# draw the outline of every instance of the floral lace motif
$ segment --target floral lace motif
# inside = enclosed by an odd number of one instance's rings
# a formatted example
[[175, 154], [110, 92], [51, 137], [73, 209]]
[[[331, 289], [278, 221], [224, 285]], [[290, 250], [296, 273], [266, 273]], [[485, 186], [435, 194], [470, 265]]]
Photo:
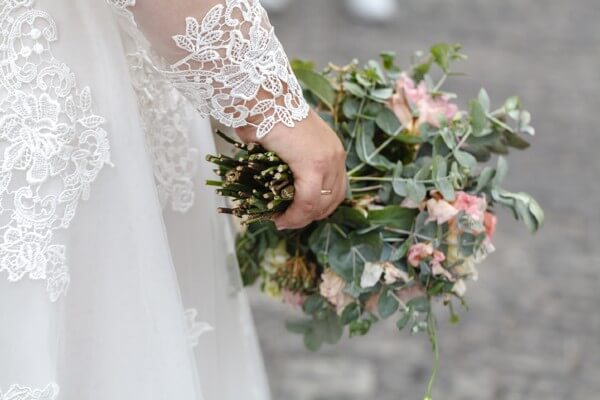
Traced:
[[56, 244], [54, 238], [55, 231], [67, 228], [75, 214], [79, 200], [89, 198], [91, 184], [105, 164], [110, 163], [107, 134], [101, 127], [105, 120], [93, 112], [91, 94], [88, 86], [80, 90], [76, 87], [75, 77], [68, 67], [53, 56], [49, 45], [58, 38], [54, 20], [45, 12], [32, 9], [33, 0], [10, 0], [0, 5], [0, 239], [0, 272], [7, 272], [9, 282], [16, 282], [26, 277], [33, 280], [45, 280], [50, 301], [56, 301], [67, 288], [69, 277], [64, 245]]
[[135, 6], [136, 0], [107, 0], [107, 3], [114, 7], [115, 13], [119, 14], [127, 19], [135, 26], [136, 24], [133, 16], [127, 8]]
[[258, 0], [228, 0], [223, 4], [216, 5], [199, 21], [192, 17], [186, 18], [186, 34], [174, 36], [176, 45], [189, 54], [171, 66], [171, 71], [165, 73], [203, 115], [210, 115], [226, 126], [237, 127], [251, 125], [257, 128], [257, 138], [263, 137], [279, 122], [291, 127], [307, 117], [309, 108], [303, 97], [302, 91], [291, 69], [287, 57], [270, 24], [267, 15]]
[[197, 310], [193, 308], [185, 309], [184, 315], [187, 328], [188, 336], [188, 340], [191, 347], [196, 347], [199, 343], [199, 337], [203, 334], [207, 332], [213, 331], [214, 329], [211, 325], [205, 322], [201, 322], [197, 321]]
[[12, 385], [5, 394], [0, 389], [0, 400], [56, 400], [59, 392], [59, 385], [52, 383], [47, 385], [44, 389], [34, 389], [29, 387], [25, 387], [17, 385]]
[[129, 56], [133, 86], [137, 96], [139, 109], [144, 126], [146, 142], [153, 161], [155, 179], [161, 203], [164, 208], [169, 203], [174, 211], [184, 213], [192, 207], [195, 198], [194, 179], [197, 172], [199, 152], [190, 145], [188, 120], [185, 116], [192, 111], [188, 101], [160, 74], [156, 70], [144, 50], [140, 48], [138, 43], [137, 52]]

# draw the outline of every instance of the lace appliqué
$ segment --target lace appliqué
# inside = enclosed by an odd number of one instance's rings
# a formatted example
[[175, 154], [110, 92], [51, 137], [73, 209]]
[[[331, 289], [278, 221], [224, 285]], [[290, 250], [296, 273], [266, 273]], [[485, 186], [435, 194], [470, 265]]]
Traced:
[[155, 179], [161, 203], [164, 208], [169, 203], [174, 211], [184, 213], [193, 206], [195, 196], [194, 181], [197, 171], [199, 155], [199, 151], [190, 145], [189, 120], [186, 116], [186, 110], [191, 111], [189, 103], [161, 74], [157, 73], [151, 61], [144, 51], [138, 47], [137, 52], [129, 56], [133, 86], [137, 96], [139, 109], [144, 126], [146, 143], [152, 158]]
[[77, 89], [75, 77], [68, 67], [53, 56], [49, 45], [57, 39], [57, 30], [53, 19], [46, 12], [31, 9], [34, 0], [12, 0], [0, 6], [0, 239], [0, 272], [7, 272], [9, 282], [16, 282], [26, 277], [33, 280], [45, 280], [50, 301], [56, 301], [68, 288], [69, 278], [64, 245], [54, 243], [54, 234], [58, 230], [67, 228], [75, 214], [79, 200], [89, 198], [91, 184], [105, 164], [109, 163], [109, 145], [106, 132], [101, 127], [105, 120], [92, 111], [92, 100], [89, 88]]
[[266, 12], [257, 0], [227, 0], [225, 4], [216, 5], [199, 21], [192, 17], [186, 18], [186, 34], [174, 36], [176, 45], [189, 54], [171, 66], [171, 71], [165, 73], [203, 115], [210, 115], [226, 126], [239, 127], [249, 124], [257, 128], [257, 138], [263, 138], [278, 122], [290, 127], [307, 117], [309, 109], [286, 55], [269, 22]]
[[188, 334], [188, 342], [191, 347], [196, 347], [199, 343], [199, 337], [203, 334], [207, 332], [213, 331], [214, 329], [211, 325], [205, 322], [201, 322], [197, 321], [197, 309], [191, 308], [185, 310], [184, 315], [185, 320]]
[[56, 400], [59, 392], [59, 386], [52, 382], [43, 389], [34, 389], [29, 387], [25, 387], [17, 385], [12, 385], [5, 394], [0, 389], [0, 400]]
[[127, 19], [131, 23], [136, 26], [134, 18], [132, 14], [127, 8], [135, 6], [136, 0], [106, 0], [109, 5], [113, 6], [114, 11]]

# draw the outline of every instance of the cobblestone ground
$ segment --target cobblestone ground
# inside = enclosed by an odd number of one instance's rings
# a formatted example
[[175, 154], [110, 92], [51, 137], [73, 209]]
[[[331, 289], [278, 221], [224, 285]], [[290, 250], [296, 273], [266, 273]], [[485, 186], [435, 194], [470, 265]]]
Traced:
[[[290, 55], [342, 63], [356, 56], [365, 59], [389, 48], [404, 56], [438, 41], [460, 42], [471, 58], [461, 66], [468, 77], [455, 79], [452, 88], [474, 97], [483, 84], [497, 102], [517, 92], [533, 115], [538, 134], [531, 152], [513, 154], [507, 186], [516, 190], [525, 189], [537, 197], [547, 213], [547, 224], [539, 235], [532, 237], [507, 214], [502, 214], [496, 242], [498, 250], [481, 268], [479, 283], [470, 286], [468, 296], [471, 308], [457, 328], [442, 322], [442, 368], [434, 395], [435, 400], [560, 400], [600, 400], [600, 253], [597, 242], [600, 238], [600, 186], [597, 179], [600, 174], [600, 133], [594, 121], [600, 112], [600, 3], [596, 0], [399, 0], [402, 6], [394, 22], [385, 26], [363, 25], [345, 15], [342, 2], [331, 0], [295, 0], [286, 14], [271, 17]], [[426, 338], [398, 334], [391, 323], [378, 325], [368, 337], [348, 340], [315, 354], [303, 350], [300, 338], [287, 333], [282, 321], [292, 314], [285, 308], [252, 292], [254, 310], [275, 400], [377, 400], [420, 399], [431, 367], [431, 350]]]

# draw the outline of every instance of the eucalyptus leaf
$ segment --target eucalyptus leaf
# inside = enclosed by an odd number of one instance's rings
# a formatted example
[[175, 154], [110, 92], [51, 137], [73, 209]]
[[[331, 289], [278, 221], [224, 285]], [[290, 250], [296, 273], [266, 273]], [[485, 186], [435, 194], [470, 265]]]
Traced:
[[491, 132], [488, 128], [488, 121], [486, 112], [481, 103], [475, 100], [469, 101], [470, 108], [471, 126], [473, 130], [473, 136], [476, 137], [483, 136]]
[[385, 106], [377, 116], [376, 121], [377, 126], [385, 133], [390, 136], [394, 136], [398, 134], [398, 133], [401, 128], [401, 123], [393, 112]]
[[331, 110], [335, 101], [335, 92], [330, 82], [322, 75], [312, 70], [302, 68], [298, 68], [294, 70], [296, 76], [302, 84], [305, 89], [313, 93], [317, 97]]
[[379, 298], [378, 305], [378, 312], [381, 318], [386, 319], [397, 311], [399, 307], [399, 303], [397, 299], [392, 294], [391, 290], [387, 289], [381, 293]]
[[397, 205], [390, 205], [380, 209], [374, 209], [369, 212], [368, 217], [372, 224], [381, 226], [385, 226], [393, 228], [407, 230], [411, 227], [418, 210], [405, 208]]

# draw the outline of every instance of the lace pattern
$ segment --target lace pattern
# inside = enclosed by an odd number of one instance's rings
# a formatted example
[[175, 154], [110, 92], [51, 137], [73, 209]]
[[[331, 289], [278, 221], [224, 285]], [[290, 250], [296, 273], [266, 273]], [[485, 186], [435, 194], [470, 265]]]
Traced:
[[257, 138], [262, 138], [279, 122], [291, 127], [308, 116], [309, 107], [303, 97], [302, 91], [291, 69], [287, 57], [270, 24], [267, 15], [258, 0], [228, 0], [223, 4], [215, 5], [200, 21], [192, 17], [187, 17], [185, 34], [174, 36], [175, 45], [189, 54], [171, 66], [171, 71], [165, 73], [203, 115], [210, 115], [226, 126], [237, 127], [249, 125], [256, 127]]
[[93, 112], [91, 93], [89, 87], [77, 88], [74, 75], [67, 65], [56, 59], [51, 52], [51, 43], [57, 40], [57, 29], [52, 17], [43, 11], [32, 9], [33, 0], [9, 0], [0, 6], [0, 272], [7, 272], [9, 282], [17, 282], [25, 278], [45, 281], [50, 300], [55, 301], [66, 291], [70, 281], [64, 245], [56, 243], [55, 234], [58, 230], [66, 229], [75, 215], [79, 199], [88, 199], [91, 185], [104, 165], [110, 163], [108, 137], [103, 128], [104, 118]]
[[146, 143], [152, 158], [155, 179], [161, 203], [164, 208], [168, 203], [175, 212], [185, 213], [193, 206], [195, 197], [194, 178], [197, 172], [199, 154], [198, 150], [190, 145], [189, 120], [186, 116], [186, 111], [192, 111], [188, 101], [183, 98], [162, 75], [156, 72], [150, 59], [138, 43], [136, 52], [129, 56], [133, 86], [136, 93], [141, 117], [144, 125]]
[[59, 386], [53, 383], [47, 385], [44, 389], [36, 389], [29, 387], [25, 387], [18, 385], [12, 385], [4, 394], [0, 389], [0, 400], [56, 400], [59, 392]]

